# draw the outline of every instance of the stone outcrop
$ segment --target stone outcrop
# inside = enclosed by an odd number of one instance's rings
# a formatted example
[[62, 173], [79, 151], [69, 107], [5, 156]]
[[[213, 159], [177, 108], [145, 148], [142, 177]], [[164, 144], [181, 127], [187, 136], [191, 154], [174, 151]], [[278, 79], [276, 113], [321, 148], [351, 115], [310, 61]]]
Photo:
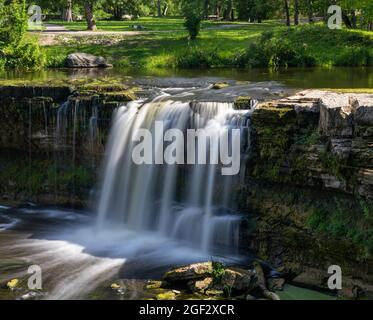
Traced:
[[211, 276], [213, 271], [213, 267], [212, 262], [207, 262], [203, 263], [198, 263], [170, 270], [170, 271], [165, 274], [163, 280], [167, 282], [176, 282], [192, 280], [201, 279]]
[[105, 58], [85, 53], [74, 53], [67, 56], [66, 61], [66, 66], [69, 68], [105, 68], [112, 67], [112, 65], [107, 63]]
[[253, 114], [253, 126], [255, 133], [254, 143], [256, 147], [257, 156], [253, 165], [252, 175], [276, 181], [336, 190], [352, 194], [356, 193], [365, 197], [373, 198], [373, 191], [371, 183], [371, 169], [373, 165], [373, 120], [373, 95], [365, 94], [356, 94], [352, 95], [313, 90], [302, 92], [295, 96], [268, 103], [261, 104]]
[[85, 206], [89, 200], [89, 195], [96, 180], [111, 122], [113, 111], [121, 104], [136, 99], [136, 94], [134, 89], [120, 83], [110, 83], [97, 80], [84, 82], [74, 79], [65, 84], [47, 85], [21, 85], [12, 84], [0, 87], [0, 116], [2, 120], [0, 128], [0, 195], [1, 201], [30, 201], [43, 204]]

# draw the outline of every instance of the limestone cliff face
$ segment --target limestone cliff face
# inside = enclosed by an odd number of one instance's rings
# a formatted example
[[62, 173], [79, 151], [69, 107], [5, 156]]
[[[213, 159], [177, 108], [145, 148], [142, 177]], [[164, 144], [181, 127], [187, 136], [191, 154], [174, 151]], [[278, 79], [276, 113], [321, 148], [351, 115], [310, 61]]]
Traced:
[[295, 96], [277, 101], [261, 104], [253, 114], [253, 119], [255, 154], [251, 167], [250, 176], [295, 185], [309, 186], [348, 193], [373, 198], [373, 95], [363, 94], [356, 95], [340, 94], [314, 90], [302, 92]]
[[34, 153], [46, 152], [61, 149], [71, 150], [75, 148], [77, 152], [92, 153], [102, 153], [104, 145], [110, 126], [113, 111], [120, 103], [135, 100], [135, 93], [126, 86], [104, 86], [82, 85], [77, 87], [61, 86], [52, 87], [46, 86], [6, 86], [0, 87], [0, 116], [1, 120], [0, 133], [0, 148], [6, 148], [27, 151]]
[[288, 271], [295, 282], [302, 278], [301, 282], [317, 287], [325, 287], [328, 267], [334, 264], [341, 265], [347, 285], [352, 288], [356, 286], [361, 290], [373, 290], [363, 285], [372, 282], [373, 260], [373, 133], [373, 95], [361, 94], [352, 95], [312, 90], [301, 92], [295, 96], [276, 101], [263, 103], [255, 110], [252, 120], [253, 132], [253, 152], [248, 169], [248, 182], [245, 188], [242, 204], [249, 211], [257, 213], [258, 221], [255, 237], [251, 235], [251, 247], [256, 249], [259, 255], [274, 265]]
[[110, 126], [113, 111], [122, 103], [136, 98], [132, 90], [123, 85], [83, 85], [77, 86], [4, 86], [0, 87], [0, 201], [30, 201], [43, 204], [84, 206], [88, 203], [89, 195], [97, 180], [98, 172]]

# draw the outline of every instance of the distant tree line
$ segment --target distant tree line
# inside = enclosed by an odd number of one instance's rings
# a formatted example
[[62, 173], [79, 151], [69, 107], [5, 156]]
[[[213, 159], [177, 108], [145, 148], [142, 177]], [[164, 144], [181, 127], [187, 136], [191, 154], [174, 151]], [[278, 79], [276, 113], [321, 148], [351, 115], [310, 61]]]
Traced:
[[57, 0], [53, 1], [45, 0], [27, 0], [28, 4], [37, 4], [41, 6], [44, 12], [54, 15], [59, 15], [64, 21], [71, 21], [79, 17], [85, 17], [88, 29], [93, 31], [96, 27], [96, 19], [105, 19], [120, 20], [124, 18], [143, 16], [155, 16], [159, 17], [170, 16], [190, 16], [191, 12], [198, 15], [198, 19], [233, 20], [240, 20], [260, 23], [267, 19], [284, 19], [284, 23], [289, 26], [292, 24], [297, 25], [303, 21], [313, 23], [316, 18], [326, 18], [328, 7], [332, 5], [341, 5], [344, 24], [349, 28], [356, 28], [372, 30], [373, 26], [373, 0]]

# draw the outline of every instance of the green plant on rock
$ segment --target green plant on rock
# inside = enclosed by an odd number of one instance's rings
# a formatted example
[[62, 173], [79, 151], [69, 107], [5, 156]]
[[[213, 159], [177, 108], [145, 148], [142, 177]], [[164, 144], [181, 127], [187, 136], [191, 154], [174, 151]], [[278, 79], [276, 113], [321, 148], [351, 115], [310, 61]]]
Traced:
[[214, 261], [212, 263], [213, 270], [212, 272], [212, 276], [213, 278], [215, 283], [221, 283], [223, 277], [225, 273], [225, 266], [223, 263]]

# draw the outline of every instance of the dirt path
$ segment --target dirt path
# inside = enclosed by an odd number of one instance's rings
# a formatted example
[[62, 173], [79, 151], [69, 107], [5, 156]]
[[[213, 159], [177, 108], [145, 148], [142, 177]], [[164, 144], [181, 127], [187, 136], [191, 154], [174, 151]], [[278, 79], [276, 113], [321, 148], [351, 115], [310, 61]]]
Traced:
[[[49, 45], [53, 45], [59, 43], [59, 38], [62, 37], [80, 39], [78, 38], [83, 38], [87, 41], [89, 41], [89, 38], [107, 36], [119, 38], [123, 38], [127, 36], [133, 36], [140, 35], [146, 33], [151, 33], [170, 32], [179, 31], [183, 29], [175, 30], [163, 30], [157, 31], [153, 30], [129, 31], [84, 31], [68, 30], [65, 26], [61, 25], [49, 24], [44, 24], [45, 29], [41, 32], [32, 32], [35, 33], [40, 34], [40, 44], [45, 46]], [[217, 30], [232, 29], [241, 27], [250, 24], [249, 23], [245, 24], [223, 24], [215, 26], [211, 26], [204, 29], [206, 30]]]
[[57, 39], [61, 36], [64, 37], [83, 38], [87, 38], [101, 36], [115, 36], [119, 37], [140, 35], [142, 33], [139, 31], [82, 31], [68, 30], [64, 25], [59, 25], [45, 24], [45, 29], [41, 32], [37, 32], [40, 36], [40, 45], [51, 45], [56, 44], [60, 41]]

